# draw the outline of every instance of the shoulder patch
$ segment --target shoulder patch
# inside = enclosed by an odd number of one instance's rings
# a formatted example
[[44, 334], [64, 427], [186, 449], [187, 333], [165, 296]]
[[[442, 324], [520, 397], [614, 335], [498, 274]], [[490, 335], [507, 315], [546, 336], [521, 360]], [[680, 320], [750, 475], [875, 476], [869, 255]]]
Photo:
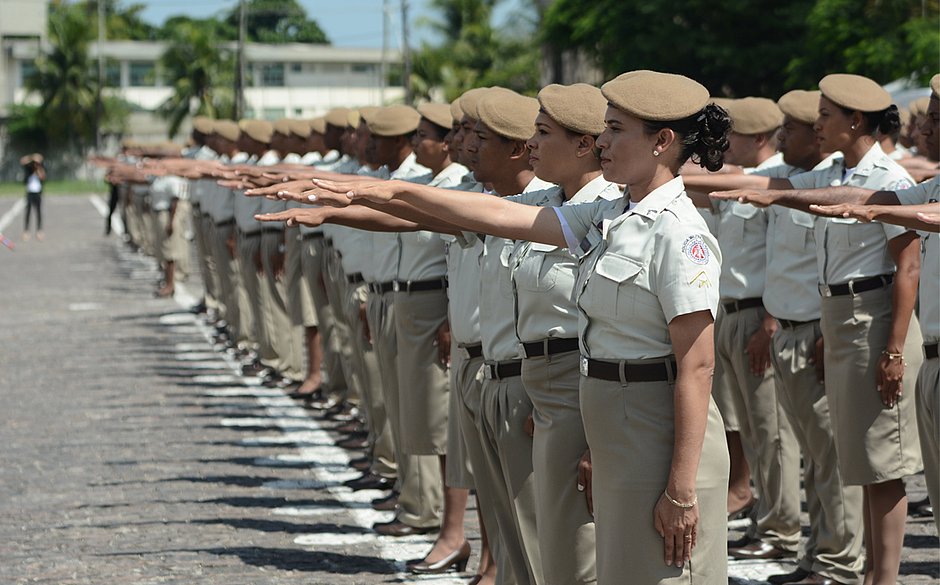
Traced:
[[708, 263], [710, 259], [710, 252], [701, 235], [691, 235], [683, 242], [682, 250], [686, 257], [694, 263], [700, 265], [704, 265]]

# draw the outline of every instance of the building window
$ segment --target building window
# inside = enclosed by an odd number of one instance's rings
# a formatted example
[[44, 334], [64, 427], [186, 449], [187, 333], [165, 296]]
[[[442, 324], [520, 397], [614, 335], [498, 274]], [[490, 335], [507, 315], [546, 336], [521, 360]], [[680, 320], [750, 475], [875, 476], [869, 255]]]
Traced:
[[283, 63], [271, 63], [261, 65], [261, 87], [283, 87], [285, 84], [285, 67]]
[[264, 108], [262, 113], [263, 119], [272, 121], [280, 119], [285, 117], [285, 110], [282, 108]]
[[155, 66], [154, 62], [131, 62], [129, 65], [129, 85], [133, 87], [151, 87], [156, 85]]
[[343, 73], [346, 71], [346, 67], [344, 64], [332, 63], [325, 63], [320, 66], [322, 71], [329, 74]]
[[20, 65], [22, 84], [25, 85], [29, 83], [31, 79], [35, 79], [38, 75], [38, 70], [34, 61], [23, 61]]
[[104, 81], [105, 87], [110, 87], [114, 88], [121, 87], [121, 63], [118, 61], [108, 59], [105, 64]]
[[302, 117], [303, 113], [303, 109], [301, 108], [294, 108], [294, 118], [298, 118]]
[[294, 73], [301, 73], [303, 68], [301, 63], [295, 63], [297, 62], [291, 64], [291, 71]]
[[351, 65], [351, 69], [353, 73], [374, 73], [375, 69], [375, 65], [373, 64], [356, 63]]

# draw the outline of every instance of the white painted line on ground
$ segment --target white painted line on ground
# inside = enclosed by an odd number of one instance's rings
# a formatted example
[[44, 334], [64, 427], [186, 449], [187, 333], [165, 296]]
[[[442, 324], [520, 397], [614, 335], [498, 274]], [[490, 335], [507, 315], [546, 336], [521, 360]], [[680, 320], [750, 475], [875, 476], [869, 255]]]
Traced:
[[[171, 313], [160, 316], [159, 321], [160, 325], [190, 325], [195, 326], [196, 320], [195, 315], [188, 313]], [[202, 332], [194, 327], [195, 328], [193, 332]]]
[[[97, 195], [90, 195], [89, 200], [102, 217], [106, 217], [109, 209], [103, 198]], [[120, 236], [124, 234], [125, 232], [124, 226], [119, 213], [114, 213], [111, 218], [111, 224], [112, 232]]]
[[0, 232], [1, 234], [17, 215], [18, 215], [22, 212], [26, 205], [25, 199], [17, 199], [9, 210], [0, 217]]
[[218, 361], [224, 363], [220, 358], [218, 352], [197, 352], [184, 353], [176, 353], [176, 359], [180, 361]]
[[259, 387], [234, 387], [232, 388], [218, 389], [205, 391], [204, 394], [209, 397], [217, 397], [260, 396], [269, 396], [278, 391], [278, 390]]
[[73, 303], [69, 304], [68, 309], [71, 311], [79, 312], [80, 311], [92, 311], [102, 309], [103, 305], [99, 303], [89, 302], [84, 303]]

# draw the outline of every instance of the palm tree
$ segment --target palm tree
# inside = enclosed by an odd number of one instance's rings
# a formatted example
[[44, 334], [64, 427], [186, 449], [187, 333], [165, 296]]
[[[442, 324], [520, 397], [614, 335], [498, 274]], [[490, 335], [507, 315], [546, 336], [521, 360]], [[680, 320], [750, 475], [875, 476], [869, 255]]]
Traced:
[[184, 120], [190, 115], [204, 115], [215, 118], [229, 116], [233, 102], [231, 89], [234, 70], [233, 59], [230, 52], [218, 49], [218, 40], [211, 31], [190, 22], [182, 22], [171, 32], [169, 46], [161, 58], [161, 65], [168, 80], [172, 80], [173, 94], [160, 107], [160, 112], [169, 122], [169, 137], [175, 136]]

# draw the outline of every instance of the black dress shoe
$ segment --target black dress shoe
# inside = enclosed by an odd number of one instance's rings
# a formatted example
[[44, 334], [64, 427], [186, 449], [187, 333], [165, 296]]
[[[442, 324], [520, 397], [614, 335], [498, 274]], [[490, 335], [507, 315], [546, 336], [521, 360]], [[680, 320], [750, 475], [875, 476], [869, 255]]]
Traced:
[[366, 456], [353, 459], [349, 463], [350, 467], [364, 473], [368, 471], [371, 468], [372, 462], [371, 458]]
[[728, 550], [744, 547], [757, 541], [757, 540], [747, 535], [745, 535], [739, 538], [728, 542], [727, 546]]
[[807, 577], [800, 581], [792, 583], [791, 585], [846, 585], [845, 583], [817, 573], [812, 573]]
[[386, 478], [369, 473], [367, 473], [358, 478], [346, 481], [344, 485], [355, 491], [366, 489], [376, 489], [380, 490], [391, 489], [394, 485], [394, 481]]
[[743, 547], [737, 548], [729, 548], [728, 552], [729, 556], [737, 560], [774, 560], [796, 556], [796, 551], [788, 551], [767, 543], [757, 541]]
[[799, 567], [796, 570], [790, 573], [782, 574], [777, 574], [769, 576], [767, 580], [770, 585], [781, 585], [798, 582], [812, 575], [812, 572]]
[[373, 509], [377, 511], [393, 511], [397, 509], [398, 505], [398, 493], [394, 492], [385, 497], [372, 500], [371, 504]]
[[349, 450], [364, 450], [368, 448], [369, 443], [366, 437], [350, 437], [339, 441], [335, 444], [341, 448]]
[[422, 527], [414, 527], [394, 519], [393, 521], [384, 523], [378, 523], [374, 524], [373, 529], [380, 535], [397, 537], [414, 535], [429, 534], [440, 530], [440, 526]]

